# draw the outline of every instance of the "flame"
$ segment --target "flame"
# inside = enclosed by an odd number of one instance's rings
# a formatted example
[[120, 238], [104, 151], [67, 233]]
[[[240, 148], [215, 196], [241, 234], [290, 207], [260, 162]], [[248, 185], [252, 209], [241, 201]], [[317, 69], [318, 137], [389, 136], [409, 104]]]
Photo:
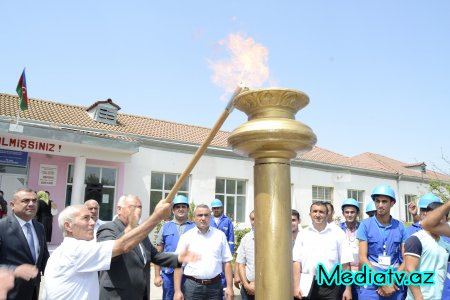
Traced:
[[234, 33], [230, 33], [227, 38], [218, 42], [219, 46], [226, 48], [230, 55], [229, 59], [216, 61], [208, 60], [209, 67], [213, 70], [212, 79], [213, 83], [224, 89], [226, 93], [232, 93], [238, 85], [249, 87], [257, 87], [262, 86], [269, 78], [268, 55], [269, 52], [267, 48], [261, 44], [256, 43], [253, 39], [242, 34]]

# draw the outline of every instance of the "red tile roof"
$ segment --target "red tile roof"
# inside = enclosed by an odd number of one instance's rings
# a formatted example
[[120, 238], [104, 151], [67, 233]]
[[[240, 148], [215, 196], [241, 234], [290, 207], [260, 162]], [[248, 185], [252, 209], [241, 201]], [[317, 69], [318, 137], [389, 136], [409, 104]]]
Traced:
[[[78, 130], [92, 134], [124, 139], [129, 140], [139, 140], [139, 138], [148, 138], [173, 141], [197, 145], [201, 144], [206, 138], [210, 130], [209, 128], [177, 123], [127, 114], [118, 113], [117, 125], [110, 125], [94, 121], [89, 115], [86, 107], [65, 104], [30, 98], [29, 103], [29, 109], [20, 113], [21, 120], [36, 121], [51, 124], [56, 127], [67, 127], [71, 130]], [[428, 170], [424, 174], [417, 170], [408, 167], [422, 165], [405, 163], [377, 154], [367, 152], [353, 157], [349, 157], [315, 146], [310, 152], [299, 155], [300, 161], [307, 161], [346, 167], [362, 169], [429, 179], [438, 179], [450, 182], [450, 176]], [[0, 93], [0, 116], [5, 116], [15, 121], [17, 113], [19, 101], [17, 96]], [[227, 139], [231, 133], [220, 130], [210, 145], [222, 148], [228, 148]], [[96, 103], [114, 103], [109, 99], [104, 101], [97, 101]]]
[[[150, 118], [118, 113], [117, 125], [111, 125], [94, 121], [89, 115], [85, 107], [65, 104], [30, 98], [29, 99], [29, 109], [21, 112], [20, 117], [21, 119], [52, 123], [59, 126], [71, 126], [102, 133], [108, 132], [111, 136], [128, 135], [135, 135], [139, 136], [165, 140], [170, 140], [195, 144], [200, 144], [204, 141], [210, 130], [207, 128], [171, 122]], [[0, 93], [0, 115], [16, 118], [17, 114], [19, 100], [17, 96]], [[227, 147], [227, 138], [229, 133], [221, 131], [216, 135], [211, 144], [218, 147]]]

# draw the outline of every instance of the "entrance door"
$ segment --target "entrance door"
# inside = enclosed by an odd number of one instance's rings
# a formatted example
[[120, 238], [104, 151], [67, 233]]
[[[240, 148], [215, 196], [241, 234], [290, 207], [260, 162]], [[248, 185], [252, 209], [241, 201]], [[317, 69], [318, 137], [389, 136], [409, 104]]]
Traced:
[[[14, 194], [15, 191], [20, 188], [26, 187], [27, 181], [27, 177], [26, 175], [18, 174], [0, 174], [0, 190], [3, 190], [4, 194], [4, 199], [8, 201], [9, 202], [12, 198]], [[9, 208], [8, 211], [9, 213]]]

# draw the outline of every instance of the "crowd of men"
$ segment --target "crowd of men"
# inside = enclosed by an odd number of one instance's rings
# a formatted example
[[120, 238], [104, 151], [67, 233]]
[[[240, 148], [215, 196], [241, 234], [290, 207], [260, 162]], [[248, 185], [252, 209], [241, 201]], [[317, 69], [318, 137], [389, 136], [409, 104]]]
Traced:
[[[10, 203], [11, 213], [0, 221], [0, 299], [38, 299], [39, 295], [44, 299], [148, 299], [150, 288], [150, 263], [155, 264], [154, 286], [163, 287], [163, 300], [195, 299], [230, 300], [234, 298], [233, 283], [239, 288], [242, 299], [255, 299], [255, 244], [254, 237], [255, 211], [249, 214], [251, 229], [240, 241], [233, 276], [234, 232], [233, 223], [224, 213], [223, 203], [215, 198], [209, 205], [199, 204], [193, 210], [193, 221], [189, 219], [189, 201], [185, 196], [177, 195], [171, 204], [162, 199], [147, 219], [141, 220], [142, 202], [136, 195], [124, 195], [118, 200], [115, 217], [109, 223], [99, 220], [99, 203], [91, 199], [80, 205], [67, 206], [58, 216], [58, 225], [64, 236], [62, 244], [49, 255], [44, 227], [36, 218], [38, 198], [34, 191], [24, 188], [16, 191]], [[447, 218], [450, 208], [450, 201], [445, 204], [435, 195], [430, 193], [422, 196], [417, 203], [408, 206], [416, 222], [407, 229], [401, 221], [392, 218], [390, 211], [396, 203], [395, 191], [387, 185], [379, 185], [371, 193], [372, 202], [368, 204], [365, 211], [369, 218], [358, 221], [360, 210], [359, 202], [351, 198], [342, 201], [341, 208], [344, 221], [338, 225], [334, 221], [334, 206], [328, 202], [316, 201], [310, 207], [311, 225], [302, 228], [299, 211], [292, 210], [291, 220], [292, 228], [293, 294], [296, 299], [378, 299], [393, 300], [414, 299], [450, 299], [449, 246], [450, 227]], [[391, 270], [407, 274], [433, 272], [434, 285], [402, 285], [395, 282], [354, 284], [320, 283], [318, 279], [318, 265], [329, 273], [339, 265], [343, 272], [357, 272], [367, 267], [374, 272], [387, 272]], [[155, 247], [148, 238], [149, 232], [171, 216], [173, 220], [165, 222], [159, 230]], [[44, 290], [39, 292], [41, 277], [45, 274]]]
[[[450, 226], [447, 220], [450, 209], [450, 201], [444, 205], [441, 199], [431, 193], [423, 195], [419, 200], [417, 205], [411, 203], [408, 209], [415, 219], [415, 223], [406, 229], [403, 223], [391, 216], [391, 209], [397, 203], [394, 191], [389, 185], [376, 186], [371, 195], [372, 201], [364, 209], [368, 217], [359, 223], [360, 204], [354, 199], [350, 198], [342, 201], [341, 209], [344, 220], [338, 227], [333, 221], [334, 209], [332, 203], [319, 201], [313, 203], [310, 208], [311, 225], [300, 230], [293, 228], [299, 224], [300, 218], [297, 211], [292, 211], [293, 261], [293, 294], [296, 299], [328, 299], [332, 300], [343, 299], [378, 299], [383, 300], [428, 299], [433, 300], [450, 299], [450, 270], [449, 257], [450, 247], [448, 241], [450, 234]], [[394, 271], [407, 275], [429, 273], [433, 275], [434, 284], [423, 283], [403, 285], [396, 282], [367, 282], [362, 284], [340, 285], [334, 283], [328, 284], [318, 284], [317, 272], [319, 263], [330, 274], [337, 265], [341, 266], [341, 271], [358, 272], [364, 267], [370, 269], [373, 273]], [[242, 238], [237, 254], [236, 262], [241, 285], [241, 299], [255, 299], [254, 220], [256, 214], [252, 211], [249, 215], [253, 230]]]

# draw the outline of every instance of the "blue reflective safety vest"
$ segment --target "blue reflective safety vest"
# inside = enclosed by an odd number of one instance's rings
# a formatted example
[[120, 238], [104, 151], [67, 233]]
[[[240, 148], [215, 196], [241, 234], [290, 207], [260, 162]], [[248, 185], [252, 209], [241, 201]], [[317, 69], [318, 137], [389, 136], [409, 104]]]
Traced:
[[[163, 252], [175, 252], [180, 236], [178, 231], [177, 224], [173, 221], [169, 221], [163, 225], [162, 229], [162, 242], [164, 246]], [[195, 223], [192, 222], [188, 220], [185, 223], [182, 234], [191, 229], [195, 227]], [[174, 268], [164, 267], [163, 266], [162, 271], [167, 274], [170, 274], [174, 272]]]
[[422, 230], [422, 228], [419, 222], [415, 222], [417, 223], [414, 223], [410, 226], [407, 228], [406, 227], [407, 238], [408, 238], [413, 234], [421, 230]]
[[230, 249], [232, 256], [234, 253], [234, 229], [233, 224], [230, 218], [223, 214], [222, 215], [219, 219], [219, 220], [218, 224], [215, 223], [215, 219], [213, 215], [211, 215], [210, 223], [210, 227], [211, 226], [220, 230], [224, 233], [227, 239]]
[[368, 259], [372, 264], [376, 270], [385, 270], [388, 268], [378, 263], [378, 259], [380, 255], [383, 255], [385, 245], [386, 248], [386, 255], [391, 257], [391, 266], [395, 269], [397, 269], [403, 261], [401, 249], [406, 240], [406, 232], [403, 223], [391, 217], [390, 225], [385, 226], [379, 223], [376, 216], [363, 220], [358, 229], [357, 238], [359, 240], [367, 241], [368, 245]]

